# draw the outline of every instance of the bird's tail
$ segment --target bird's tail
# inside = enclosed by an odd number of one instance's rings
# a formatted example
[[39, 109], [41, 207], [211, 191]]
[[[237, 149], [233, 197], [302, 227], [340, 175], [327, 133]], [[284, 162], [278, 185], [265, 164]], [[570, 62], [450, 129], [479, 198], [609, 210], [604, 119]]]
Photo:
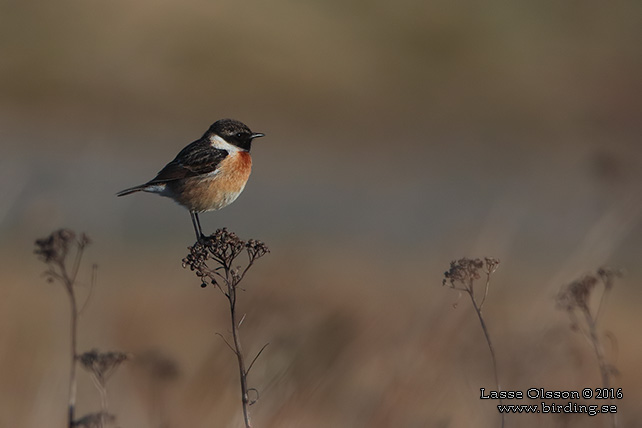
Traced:
[[123, 196], [140, 191], [144, 191], [147, 186], [145, 184], [141, 185], [140, 185], [123, 190], [117, 193], [116, 196]]

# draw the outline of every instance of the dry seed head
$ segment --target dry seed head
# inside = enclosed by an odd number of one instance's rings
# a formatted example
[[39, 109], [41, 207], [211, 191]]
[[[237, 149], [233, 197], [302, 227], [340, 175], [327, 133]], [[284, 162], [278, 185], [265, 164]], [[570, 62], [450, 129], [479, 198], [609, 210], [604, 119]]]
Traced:
[[588, 310], [590, 302], [590, 297], [598, 282], [602, 282], [605, 292], [610, 290], [614, 285], [615, 278], [623, 277], [623, 273], [620, 269], [604, 268], [599, 268], [595, 275], [591, 274], [574, 281], [562, 288], [557, 298], [557, 304], [560, 309], [571, 311], [577, 308], [584, 310]]
[[251, 239], [247, 241], [246, 246], [247, 250], [252, 258], [259, 258], [270, 252], [268, 246], [264, 242], [257, 240]]
[[450, 269], [444, 273], [444, 279], [442, 283], [444, 285], [450, 283], [450, 286], [454, 288], [456, 283], [458, 282], [464, 285], [467, 285], [480, 278], [479, 269], [483, 268], [483, 262], [479, 259], [463, 258], [450, 263]]
[[82, 428], [101, 428], [104, 426], [104, 422], [111, 423], [115, 422], [116, 418], [114, 415], [106, 412], [99, 412], [97, 413], [93, 413], [86, 415], [79, 419], [73, 421], [72, 426]]
[[489, 275], [493, 273], [497, 270], [500, 260], [495, 258], [486, 257], [485, 259], [486, 269], [486, 273]]
[[[217, 284], [215, 277], [215, 271], [221, 267], [228, 270], [233, 280], [238, 282], [240, 279], [240, 268], [233, 268], [233, 261], [245, 250], [249, 257], [251, 262], [265, 255], [269, 250], [263, 242], [256, 240], [243, 241], [234, 232], [230, 232], [225, 228], [215, 230], [212, 235], [204, 237], [192, 246], [188, 247], [189, 253], [186, 257], [182, 259], [182, 265], [184, 268], [189, 267], [201, 280], [201, 287], [206, 287], [208, 282], [205, 278], [209, 278], [209, 282]], [[207, 260], [213, 260], [222, 266], [212, 270], [207, 264]]]
[[37, 239], [35, 243], [37, 248], [34, 252], [38, 255], [47, 263], [54, 261], [59, 262], [63, 261], [69, 249], [70, 245], [74, 240], [76, 235], [72, 230], [66, 229], [60, 229], [53, 232], [45, 238]]
[[619, 269], [605, 268], [601, 268], [597, 270], [597, 274], [603, 282], [605, 289], [609, 290], [613, 287], [615, 278], [619, 278], [624, 276], [624, 273]]
[[591, 293], [598, 281], [596, 277], [592, 275], [587, 275], [582, 278], [571, 283], [564, 287], [558, 296], [557, 301], [559, 307], [568, 311], [572, 311], [576, 308], [584, 309], [588, 309], [589, 302]]
[[129, 359], [127, 354], [120, 352], [109, 352], [101, 353], [96, 348], [80, 355], [78, 358], [80, 361], [83, 368], [93, 373], [102, 385], [110, 377], [120, 364]]

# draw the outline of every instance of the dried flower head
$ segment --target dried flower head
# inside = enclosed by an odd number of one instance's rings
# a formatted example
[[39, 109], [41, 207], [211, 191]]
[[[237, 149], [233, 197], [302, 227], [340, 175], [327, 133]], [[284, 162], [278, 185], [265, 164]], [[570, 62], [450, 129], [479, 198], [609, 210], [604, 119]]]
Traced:
[[95, 349], [84, 353], [78, 357], [81, 363], [82, 367], [93, 374], [100, 385], [104, 386], [108, 379], [121, 364], [130, 358], [127, 354], [120, 352], [108, 352], [102, 353]]
[[[234, 268], [233, 264], [236, 258], [245, 251], [249, 257], [248, 264], [250, 265], [257, 259], [269, 253], [269, 249], [263, 242], [252, 239], [246, 242], [240, 239], [235, 233], [227, 231], [227, 228], [217, 229], [214, 234], [205, 237], [193, 246], [189, 247], [189, 254], [181, 261], [184, 268], [189, 267], [202, 281], [201, 286], [205, 287], [208, 281], [214, 284], [218, 284], [216, 278], [218, 269], [223, 269], [229, 273], [234, 281], [239, 282], [242, 276], [238, 268]], [[209, 259], [213, 260], [221, 266], [211, 269], [206, 263]]]
[[35, 243], [37, 248], [34, 252], [41, 257], [41, 259], [47, 263], [54, 261], [62, 261], [68, 252], [70, 245], [75, 241], [75, 232], [68, 229], [60, 229], [50, 234], [49, 236], [41, 239], [37, 239]]
[[442, 282], [442, 285], [450, 284], [450, 288], [457, 288], [456, 284], [459, 283], [465, 287], [472, 286], [473, 281], [480, 278], [479, 270], [483, 267], [484, 263], [479, 259], [463, 258], [450, 263], [450, 269], [444, 273], [444, 278]]
[[261, 257], [270, 252], [267, 246], [264, 242], [257, 240], [251, 239], [246, 242], [245, 246], [251, 259], [256, 259]]
[[[229, 341], [222, 334], [218, 334], [237, 357], [240, 378], [243, 413], [246, 427], [251, 427], [248, 408], [257, 400], [249, 398], [251, 392], [256, 392], [258, 399], [258, 392], [253, 388], [248, 388], [247, 377], [255, 361], [265, 348], [264, 346], [247, 367], [240, 344], [239, 330], [244, 318], [238, 319], [236, 310], [239, 285], [255, 261], [269, 252], [268, 248], [263, 242], [256, 240], [243, 241], [234, 233], [224, 228], [218, 230], [210, 236], [202, 237], [193, 246], [188, 247], [189, 253], [182, 261], [183, 268], [189, 267], [201, 281], [201, 286], [206, 287], [208, 283], [214, 284], [227, 299], [229, 304], [233, 340]], [[249, 257], [243, 267], [236, 263], [237, 257], [244, 253]]]
[[[468, 295], [471, 301], [473, 308], [476, 313], [490, 352], [497, 391], [501, 389], [498, 375], [497, 360], [489, 332], [484, 319], [482, 310], [485, 302], [488, 296], [491, 276], [496, 270], [500, 262], [497, 258], [485, 257], [483, 261], [479, 259], [462, 258], [451, 262], [449, 270], [444, 273], [444, 278], [442, 282], [442, 286], [447, 285], [451, 288], [458, 291], [460, 298], [464, 292]], [[482, 273], [485, 274], [485, 285], [483, 296], [479, 302], [473, 287], [475, 281], [481, 279]], [[501, 413], [501, 426], [504, 427], [505, 423], [505, 415]], [[499, 403], [502, 404], [501, 398]], [[456, 307], [455, 303], [452, 307]]]
[[485, 271], [487, 274], [491, 274], [495, 272], [499, 266], [500, 260], [496, 258], [486, 257], [484, 258], [486, 267]]
[[[611, 382], [611, 377], [617, 375], [618, 371], [613, 365], [608, 362], [607, 357], [598, 327], [599, 322], [605, 305], [606, 298], [615, 284], [613, 279], [623, 275], [620, 271], [607, 268], [600, 268], [593, 274], [586, 275], [564, 286], [557, 297], [557, 307], [566, 311], [571, 321], [571, 330], [582, 334], [592, 346], [601, 375], [603, 388], [610, 388]], [[611, 333], [606, 334], [612, 343], [616, 343], [616, 337]], [[617, 426], [616, 420], [612, 418], [612, 427]], [[602, 287], [598, 287], [601, 282]]]
[[598, 268], [597, 274], [600, 278], [603, 283], [606, 290], [610, 290], [614, 284], [615, 278], [620, 278], [624, 276], [624, 272], [620, 269], [604, 268]]
[[586, 310], [589, 304], [591, 293], [598, 281], [597, 277], [593, 275], [587, 275], [572, 282], [562, 289], [562, 290], [558, 296], [557, 301], [559, 307], [568, 311], [572, 311], [576, 308]]
[[[71, 249], [75, 247], [76, 256], [79, 262], [79, 257], [83, 252], [85, 247], [91, 242], [88, 236], [84, 232], [78, 236], [74, 231], [67, 229], [59, 229], [48, 236], [35, 241], [36, 248], [34, 252], [43, 261], [48, 265], [48, 269], [45, 273], [49, 282], [53, 282], [56, 278], [64, 283], [64, 278], [69, 272], [66, 265], [68, 256]], [[69, 283], [65, 285], [69, 288]]]
[[115, 422], [116, 418], [114, 415], [106, 412], [100, 412], [88, 414], [79, 419], [73, 421], [72, 425], [73, 427], [88, 428], [102, 428], [104, 425], [104, 423], [111, 423]]
[[563, 287], [557, 297], [557, 306], [561, 309], [571, 312], [577, 309], [586, 312], [590, 314], [591, 297], [597, 285], [601, 283], [603, 286], [603, 295], [608, 292], [613, 288], [615, 279], [623, 276], [622, 270], [608, 268], [599, 268], [595, 274], [588, 274], [579, 279], [572, 282]]

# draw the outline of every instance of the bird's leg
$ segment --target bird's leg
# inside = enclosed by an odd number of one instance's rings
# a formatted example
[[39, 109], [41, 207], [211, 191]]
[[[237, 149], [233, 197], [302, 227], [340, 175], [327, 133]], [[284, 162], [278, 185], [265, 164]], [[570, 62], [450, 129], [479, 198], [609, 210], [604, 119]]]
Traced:
[[198, 213], [190, 211], [190, 213], [192, 221], [196, 235], [197, 241], [201, 241], [204, 237], [201, 227], [200, 222], [198, 215]]
[[202, 232], [202, 228], [200, 223], [200, 219], [197, 212], [196, 214], [195, 212], [195, 216], [196, 222], [198, 226], [198, 233], [200, 234], [200, 238], [205, 238], [205, 236]]

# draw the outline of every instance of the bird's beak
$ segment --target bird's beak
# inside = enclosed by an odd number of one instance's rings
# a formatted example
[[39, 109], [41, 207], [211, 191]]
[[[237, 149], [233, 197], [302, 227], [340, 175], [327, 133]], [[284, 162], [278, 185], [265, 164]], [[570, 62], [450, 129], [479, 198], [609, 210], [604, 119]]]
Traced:
[[261, 133], [254, 133], [251, 135], [251, 139], [253, 139], [265, 136], [265, 134]]

